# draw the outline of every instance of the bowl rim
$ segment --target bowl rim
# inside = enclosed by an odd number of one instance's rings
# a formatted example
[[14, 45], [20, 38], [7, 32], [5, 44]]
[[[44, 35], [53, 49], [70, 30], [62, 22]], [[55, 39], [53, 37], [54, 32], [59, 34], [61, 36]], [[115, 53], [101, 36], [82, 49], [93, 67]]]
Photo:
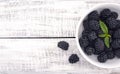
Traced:
[[[89, 59], [90, 58], [86, 56], [81, 47], [79, 44], [79, 27], [83, 24], [81, 24], [87, 15], [92, 11], [99, 7], [109, 5], [120, 6], [120, 4], [116, 3], [100, 3], [102, 4], [98, 4], [87, 10], [85, 14], [82, 15], [80, 19], [76, 28], [75, 41], [76, 39], [77, 46], [81, 55], [82, 55], [85, 60], [87, 60], [87, 61], [95, 66], [102, 68], [115, 68], [120, 67], [119, 65], [113, 66], [104, 66], [96, 64], [92, 61]], [[106, 8], [107, 8], [107, 7], [106, 6]]]

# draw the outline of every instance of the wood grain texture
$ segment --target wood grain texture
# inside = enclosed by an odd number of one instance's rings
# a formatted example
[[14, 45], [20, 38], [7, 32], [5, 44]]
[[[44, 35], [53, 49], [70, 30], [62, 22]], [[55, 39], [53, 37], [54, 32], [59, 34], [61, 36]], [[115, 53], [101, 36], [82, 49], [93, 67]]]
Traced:
[[[13, 71], [28, 72], [58, 72], [73, 73], [74, 74], [78, 73], [87, 74], [89, 71], [89, 74], [107, 74], [111, 73], [111, 70], [99, 68], [95, 66], [92, 65], [85, 60], [83, 59], [78, 50], [75, 41], [75, 39], [3, 39], [1, 40], [0, 41], [0, 60], [0, 72], [9, 72]], [[61, 49], [57, 47], [57, 43], [63, 40], [68, 42], [70, 46], [68, 51], [61, 50]], [[75, 64], [70, 64], [68, 61], [69, 56], [74, 53], [78, 55], [80, 57], [80, 61]]]

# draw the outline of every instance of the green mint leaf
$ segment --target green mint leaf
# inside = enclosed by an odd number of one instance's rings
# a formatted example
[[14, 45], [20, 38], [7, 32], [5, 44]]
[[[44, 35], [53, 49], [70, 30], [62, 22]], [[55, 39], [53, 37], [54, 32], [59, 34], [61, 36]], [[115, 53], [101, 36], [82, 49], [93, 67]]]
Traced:
[[108, 29], [105, 23], [101, 21], [100, 22], [100, 27], [103, 32], [104, 33], [108, 34]]
[[111, 47], [110, 46], [109, 39], [109, 37], [105, 37], [104, 40], [104, 42], [107, 48]]
[[111, 35], [109, 34], [106, 36], [111, 37]]
[[99, 37], [106, 37], [106, 34], [100, 34]]

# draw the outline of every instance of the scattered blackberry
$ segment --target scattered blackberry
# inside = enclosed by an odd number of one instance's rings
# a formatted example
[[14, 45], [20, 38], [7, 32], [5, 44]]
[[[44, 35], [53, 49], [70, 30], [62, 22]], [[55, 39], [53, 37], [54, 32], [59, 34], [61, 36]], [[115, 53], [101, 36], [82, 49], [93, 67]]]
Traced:
[[87, 47], [89, 43], [88, 40], [89, 39], [85, 36], [82, 36], [79, 40], [79, 42], [82, 48]]
[[91, 20], [99, 20], [99, 15], [97, 11], [93, 11], [88, 15], [88, 19]]
[[117, 20], [113, 18], [108, 18], [106, 21], [106, 23], [110, 29], [115, 29], [118, 24]]
[[104, 44], [103, 40], [102, 40], [99, 38], [98, 37], [95, 41], [95, 47], [96, 51], [103, 51], [104, 49]]
[[91, 20], [90, 19], [89, 24], [90, 29], [94, 30], [98, 30], [99, 28], [99, 22], [95, 20]]
[[88, 34], [88, 39], [91, 41], [96, 39], [97, 37], [96, 33], [93, 31]]
[[64, 41], [60, 41], [59, 43], [58, 41], [58, 47], [64, 50], [68, 50], [69, 44], [68, 43]]
[[115, 12], [111, 12], [110, 18], [111, 17], [117, 19], [118, 15], [119, 14]]
[[70, 63], [75, 63], [79, 61], [79, 56], [78, 58], [77, 54], [73, 54], [68, 58], [70, 59], [68, 59]]
[[103, 63], [107, 61], [107, 54], [104, 52], [100, 54], [100, 56], [99, 54], [97, 58], [99, 62]]
[[113, 40], [111, 44], [112, 48], [116, 49], [119, 48], [120, 48], [120, 39], [117, 39]]
[[89, 25], [89, 21], [88, 20], [84, 20], [83, 23], [84, 29], [90, 31], [91, 29], [90, 30], [88, 23]]
[[105, 21], [109, 16], [110, 18], [111, 13], [110, 9], [106, 9], [108, 8], [104, 9], [100, 12], [100, 17], [102, 21]]
[[118, 29], [114, 32], [113, 37], [116, 38], [120, 38], [120, 29]]
[[114, 52], [116, 57], [120, 58], [120, 49], [116, 49], [118, 50], [114, 50], [116, 51]]
[[107, 55], [108, 60], [109, 59], [113, 59], [115, 57], [115, 53], [114, 55], [113, 51], [108, 52], [106, 53]]
[[85, 53], [88, 55], [92, 55], [95, 51], [95, 49], [91, 47], [87, 47], [85, 50]]

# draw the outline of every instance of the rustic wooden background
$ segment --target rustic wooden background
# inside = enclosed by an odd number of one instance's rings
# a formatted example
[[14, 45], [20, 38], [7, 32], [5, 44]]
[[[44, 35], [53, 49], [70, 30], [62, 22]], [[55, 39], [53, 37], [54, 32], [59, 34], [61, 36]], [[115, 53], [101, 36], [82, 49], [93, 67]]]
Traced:
[[[52, 73], [53, 74], [120, 74], [120, 68], [112, 69], [103, 69], [92, 65], [85, 60], [80, 54], [77, 48], [75, 40], [75, 31], [82, 14], [83, 14], [90, 8], [99, 3], [108, 3], [106, 2], [115, 3], [120, 3], [120, 1], [118, 0], [66, 0], [0, 0], [0, 74], [31, 74], [50, 74], [51, 71]], [[57, 47], [57, 43], [62, 40], [69, 42], [70, 46], [68, 51], [63, 51], [59, 48]], [[68, 57], [73, 53], [74, 53], [78, 54], [80, 58], [79, 62], [75, 64], [70, 64], [68, 61]]]

